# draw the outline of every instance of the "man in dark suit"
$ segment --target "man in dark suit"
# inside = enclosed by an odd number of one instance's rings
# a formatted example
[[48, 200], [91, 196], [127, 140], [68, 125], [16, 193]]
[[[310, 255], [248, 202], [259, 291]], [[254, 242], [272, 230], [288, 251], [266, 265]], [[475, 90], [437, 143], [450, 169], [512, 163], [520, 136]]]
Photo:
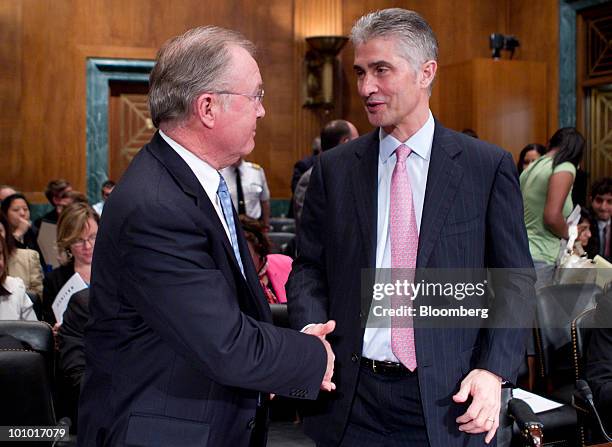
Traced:
[[[429, 109], [429, 97], [437, 66], [437, 41], [429, 25], [417, 13], [397, 8], [370, 13], [357, 21], [350, 36], [355, 48], [354, 65], [358, 86], [370, 122], [377, 130], [322, 154], [315, 163], [305, 202], [299, 239], [300, 255], [294, 263], [288, 286], [289, 317], [294, 328], [317, 334], [329, 318], [336, 320], [336, 331], [328, 337], [336, 355], [334, 379], [337, 391], [323, 396], [305, 415], [305, 431], [321, 446], [400, 445], [440, 447], [481, 445], [493, 439], [499, 424], [501, 383], [514, 380], [524, 355], [529, 323], [533, 317], [533, 266], [528, 247], [516, 170], [510, 154], [488, 143], [448, 130], [434, 120]], [[523, 317], [523, 327], [504, 325], [486, 327], [421, 327], [402, 316], [391, 316], [388, 324], [371, 327], [370, 300], [362, 307], [361, 274], [374, 267], [400, 269], [525, 268], [510, 275], [513, 280], [496, 291], [499, 315]]]
[[591, 237], [586, 248], [589, 258], [594, 258], [597, 254], [609, 261], [612, 261], [612, 233], [611, 229], [612, 203], [612, 178], [608, 177], [604, 177], [594, 182], [591, 188], [591, 193], [590, 197], [591, 205], [591, 214], [593, 217], [590, 228]]
[[[90, 318], [85, 331], [86, 370], [82, 380], [79, 411], [79, 446], [238, 446], [266, 444], [265, 418], [256, 421], [256, 415], [265, 415], [265, 397], [270, 393], [305, 399], [315, 399], [320, 388], [330, 391], [333, 355], [324, 339], [271, 325], [271, 311], [264, 296], [224, 180], [218, 171], [252, 152], [257, 119], [264, 117], [262, 80], [254, 55], [254, 45], [236, 32], [216, 27], [199, 27], [168, 41], [161, 49], [150, 77], [149, 105], [153, 122], [160, 130], [136, 156], [105, 205], [104, 217], [99, 229], [93, 263], [90, 302]], [[334, 330], [331, 321], [326, 330]]]

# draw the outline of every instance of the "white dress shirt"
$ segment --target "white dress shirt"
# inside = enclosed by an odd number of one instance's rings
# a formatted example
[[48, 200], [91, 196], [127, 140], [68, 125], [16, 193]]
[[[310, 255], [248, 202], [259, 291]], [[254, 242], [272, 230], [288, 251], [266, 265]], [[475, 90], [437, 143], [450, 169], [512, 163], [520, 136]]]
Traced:
[[8, 320], [37, 321], [37, 317], [33, 309], [33, 303], [26, 293], [26, 289], [22, 278], [7, 276], [2, 286], [10, 294], [6, 295], [0, 295], [0, 320]]
[[[256, 164], [242, 160], [238, 166], [245, 204], [245, 212], [247, 216], [253, 219], [260, 219], [262, 214], [261, 202], [270, 201], [270, 194], [265, 175], [264, 169]], [[234, 165], [224, 168], [220, 171], [227, 183], [232, 199], [233, 203], [237, 211], [238, 202], [237, 189], [236, 168]]]
[[222, 224], [231, 245], [230, 233], [225, 219], [217, 192], [220, 182], [220, 176], [219, 172], [207, 163], [166, 135], [163, 131], [159, 130], [160, 135], [170, 146], [182, 158], [192, 171], [203, 188], [213, 205]]
[[[407, 159], [406, 166], [408, 176], [411, 186], [417, 225], [420, 233], [421, 220], [435, 125], [431, 111], [428, 120], [419, 130], [406, 141], [401, 142], [391, 135], [387, 135], [381, 127], [380, 134], [378, 169], [378, 197], [377, 224], [376, 269], [391, 269], [391, 250], [389, 226], [390, 191], [392, 174], [396, 164], [395, 150], [402, 143], [409, 147], [412, 151]], [[377, 316], [374, 320], [369, 319], [364, 336], [362, 355], [367, 358], [375, 360], [399, 362], [393, 353], [391, 347], [391, 322], [389, 317], [385, 320]], [[388, 309], [389, 302], [381, 301], [381, 305]], [[376, 282], [389, 282], [389, 278], [384, 278]]]

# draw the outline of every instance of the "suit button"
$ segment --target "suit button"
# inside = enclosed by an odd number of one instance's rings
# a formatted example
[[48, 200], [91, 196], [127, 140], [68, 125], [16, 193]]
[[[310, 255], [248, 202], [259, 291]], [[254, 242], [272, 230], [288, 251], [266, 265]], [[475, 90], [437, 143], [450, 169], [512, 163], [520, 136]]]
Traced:
[[351, 360], [353, 363], [357, 363], [360, 359], [360, 356], [358, 354], [354, 353], [351, 356]]
[[255, 426], [255, 418], [253, 418], [248, 422], [247, 427], [249, 430], [253, 430]]

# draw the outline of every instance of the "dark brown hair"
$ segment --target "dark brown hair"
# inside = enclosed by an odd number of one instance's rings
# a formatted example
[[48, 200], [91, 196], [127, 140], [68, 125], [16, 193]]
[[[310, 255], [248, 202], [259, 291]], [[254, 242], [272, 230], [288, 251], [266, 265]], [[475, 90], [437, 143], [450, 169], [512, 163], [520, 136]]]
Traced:
[[247, 241], [251, 243], [256, 252], [261, 258], [265, 258], [270, 253], [271, 243], [264, 231], [264, 225], [258, 221], [245, 216], [241, 215], [239, 219], [245, 234]]

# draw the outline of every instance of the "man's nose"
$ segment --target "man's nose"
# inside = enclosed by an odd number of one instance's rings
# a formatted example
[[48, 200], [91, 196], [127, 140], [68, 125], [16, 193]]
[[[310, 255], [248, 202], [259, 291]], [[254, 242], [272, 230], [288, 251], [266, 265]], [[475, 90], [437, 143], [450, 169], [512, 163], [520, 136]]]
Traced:
[[370, 96], [371, 94], [376, 93], [378, 89], [375, 80], [371, 75], [365, 74], [361, 80], [359, 84], [359, 92], [361, 96], [366, 97]]

